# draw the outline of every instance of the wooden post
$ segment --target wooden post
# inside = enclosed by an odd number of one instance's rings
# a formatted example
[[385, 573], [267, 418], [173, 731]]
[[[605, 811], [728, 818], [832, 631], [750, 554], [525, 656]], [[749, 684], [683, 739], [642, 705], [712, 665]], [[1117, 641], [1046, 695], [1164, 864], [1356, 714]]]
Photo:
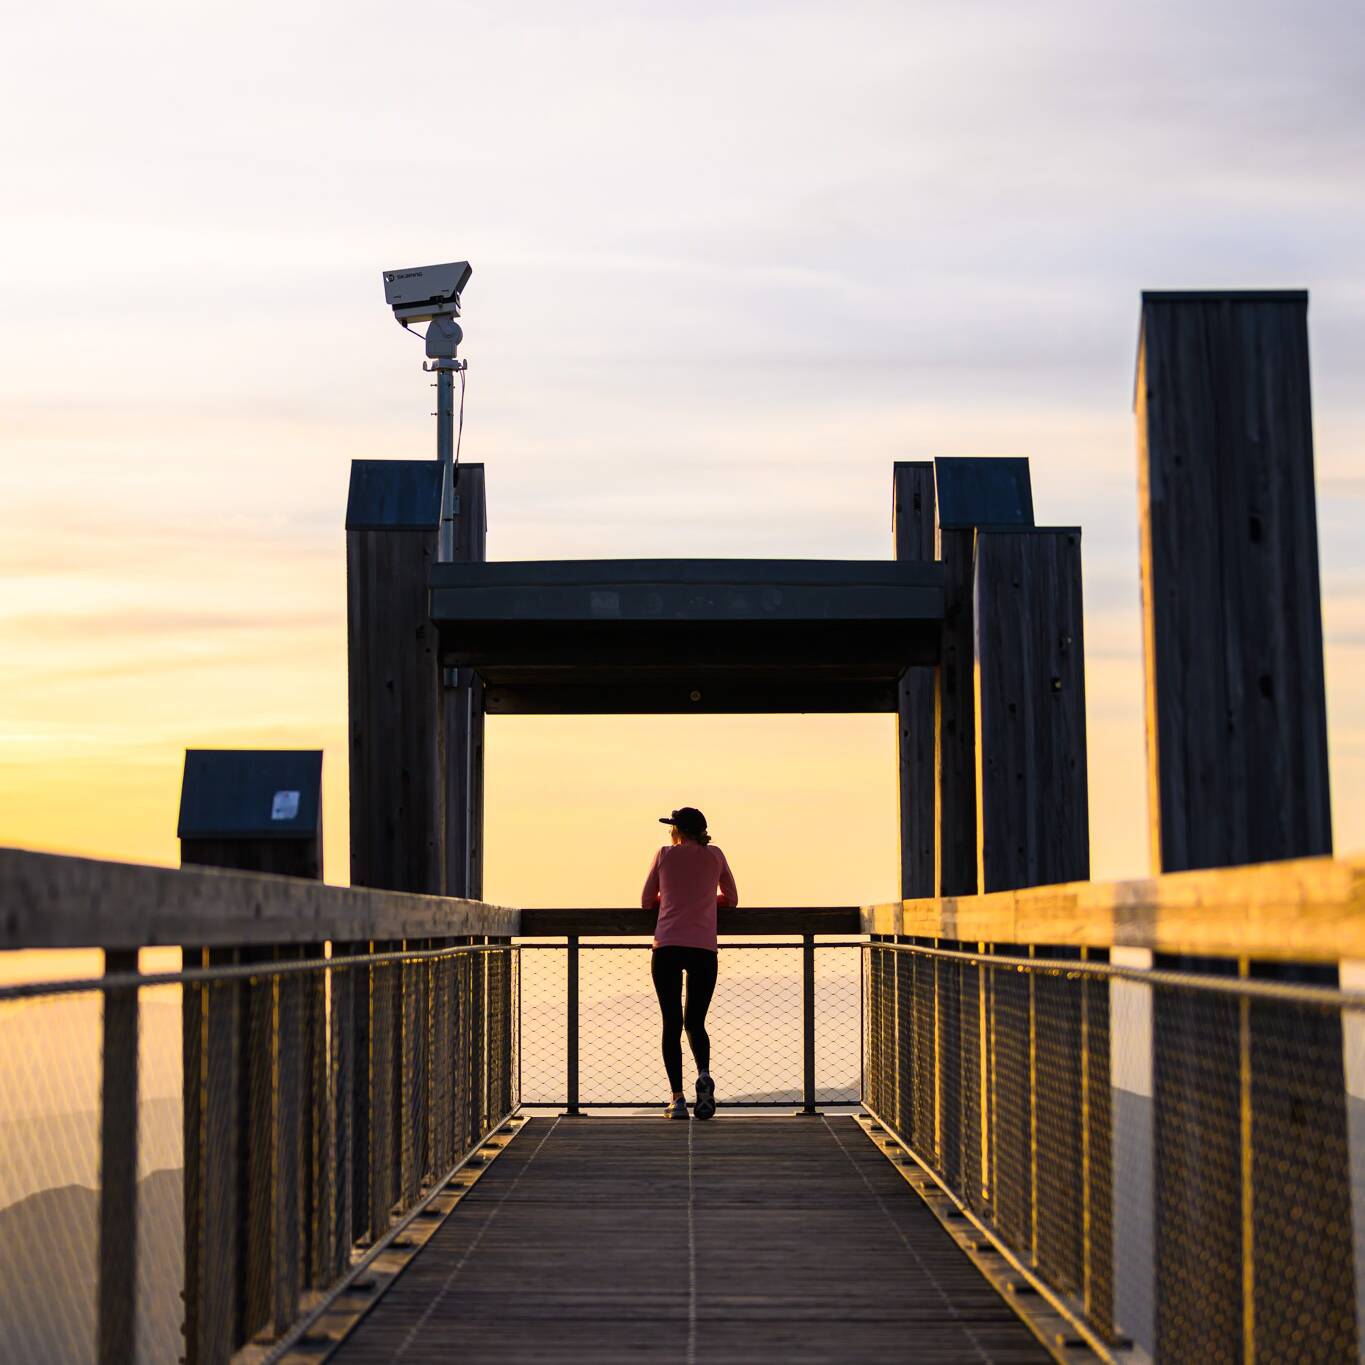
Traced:
[[1188, 294], [1144, 293], [1136, 393], [1146, 682], [1151, 846], [1154, 870], [1164, 872], [1324, 854], [1332, 851], [1305, 294]]
[[[374, 1125], [370, 1093], [372, 1034], [372, 1017], [380, 967], [365, 966], [349, 968], [350, 988], [351, 1043], [350, 1050], [351, 1100], [350, 1104], [351, 1142], [350, 1170], [351, 1184], [350, 1204], [352, 1217], [350, 1243], [354, 1243], [368, 1234], [370, 1224], [371, 1146]], [[361, 940], [349, 946], [351, 956], [365, 956], [376, 951], [375, 940]]]
[[[136, 1358], [137, 1249], [138, 1245], [137, 1168], [139, 995], [135, 988], [106, 991], [103, 1002], [97, 1310], [97, 1359], [101, 1365], [113, 1365]], [[137, 950], [105, 952], [105, 975], [120, 975], [138, 971]]]
[[935, 698], [935, 762], [937, 777], [935, 798], [936, 860], [934, 895], [971, 895], [977, 891], [975, 726], [972, 672], [974, 640], [973, 557], [976, 529], [985, 526], [1033, 526], [1032, 494], [1027, 459], [939, 459], [935, 461], [938, 528], [938, 558], [944, 562], [945, 612]]
[[[934, 895], [935, 797], [934, 704], [935, 670], [911, 667], [901, 677], [898, 692], [898, 742], [901, 898], [928, 897]], [[896, 560], [932, 560], [936, 558], [934, 472], [931, 462], [897, 462], [893, 469], [893, 536]]]
[[[400, 1062], [395, 1045], [397, 1041], [398, 966], [386, 962], [371, 969], [367, 1111], [369, 1175], [368, 1231], [372, 1244], [386, 1234], [397, 1195], [395, 1138], [399, 1120], [399, 1086], [395, 1083]], [[402, 947], [399, 941], [376, 940], [373, 951], [387, 953]]]
[[444, 775], [442, 771], [442, 702], [437, 633], [430, 619], [428, 599], [431, 566], [436, 562], [441, 498], [441, 468], [436, 461], [353, 461], [346, 523], [348, 615], [351, 881], [356, 885], [440, 895], [444, 890]]
[[[189, 983], [182, 988], [182, 1085], [183, 1101], [182, 1124], [184, 1161], [182, 1184], [183, 1236], [183, 1312], [182, 1329], [186, 1365], [199, 1365], [203, 1361], [201, 1328], [203, 1188], [203, 1123], [204, 1027], [208, 1014], [208, 987]], [[182, 964], [187, 969], [206, 966], [207, 950], [188, 946], [182, 948]]]
[[[241, 1295], [240, 1195], [243, 1183], [239, 1176], [243, 1128], [241, 1041], [244, 987], [237, 981], [211, 983], [203, 988], [200, 1005], [205, 1014], [201, 1077], [193, 1078], [203, 1095], [198, 1146], [201, 1158], [197, 1208], [186, 1210], [186, 1256], [194, 1258], [193, 1274], [187, 1270], [187, 1280], [199, 1288], [194, 1318], [198, 1339], [189, 1343], [189, 1358], [196, 1365], [225, 1365], [241, 1342]], [[232, 964], [237, 956], [234, 949], [210, 949], [206, 966]]]
[[[330, 971], [310, 973], [299, 981], [301, 1021], [301, 1128], [300, 1143], [303, 1185], [301, 1222], [303, 1286], [320, 1289], [331, 1283], [333, 1258], [331, 1243], [333, 1223], [335, 1153], [331, 1132], [333, 1105], [330, 1083], [327, 988]], [[325, 957], [325, 943], [316, 942], [302, 946], [302, 957], [317, 960]]]
[[[243, 1341], [252, 1337], [271, 1322], [275, 1244], [274, 1231], [276, 1186], [275, 1149], [277, 1099], [274, 1082], [276, 1013], [274, 977], [262, 976], [240, 984], [242, 995], [240, 1050], [242, 1131], [238, 1140], [243, 1178], [238, 1200], [239, 1230], [238, 1237], [239, 1259], [243, 1274], [240, 1335]], [[268, 963], [277, 956], [269, 947], [239, 949], [238, 961]]]
[[1089, 879], [1089, 842], [1080, 532], [1074, 529], [977, 532], [974, 568], [977, 856], [977, 880], [981, 893]]
[[[472, 669], [443, 669], [442, 718], [444, 732], [446, 895], [474, 898], [482, 896], [482, 860], [484, 716], [482, 683]], [[460, 465], [456, 478], [453, 558], [454, 562], [484, 562], [486, 558], [486, 489], [483, 465]]]
[[[426, 1119], [425, 1067], [425, 1003], [421, 978], [426, 969], [425, 963], [403, 962], [397, 966], [398, 1007], [397, 1011], [398, 1051], [396, 1066], [398, 1084], [399, 1134], [397, 1148], [399, 1200], [402, 1211], [412, 1207], [419, 1196], [424, 1166], [422, 1145]], [[406, 948], [420, 949], [426, 946], [425, 939], [405, 944]]]
[[[1305, 292], [1225, 293], [1144, 293], [1136, 382], [1151, 852], [1157, 873], [1331, 853], [1331, 833]], [[1354, 1358], [1358, 1351], [1340, 1017], [1271, 1003], [1191, 999], [1158, 992], [1153, 1007], [1157, 1260], [1156, 1324], [1158, 1352], [1171, 1356], [1288, 1358], [1308, 1339], [1323, 1358]], [[1211, 964], [1173, 959], [1159, 965], [1282, 978], [1297, 971], [1250, 962]], [[1190, 1298], [1194, 1273], [1224, 1286], [1229, 1310], [1212, 1317]], [[1194, 1038], [1218, 1040], [1198, 1058], [1189, 1055]]]
[[[302, 1260], [300, 1244], [300, 1199], [302, 1175], [300, 1119], [306, 1093], [301, 1076], [303, 976], [279, 975], [263, 985], [273, 998], [274, 1062], [270, 1079], [271, 1223], [269, 1237], [271, 1255], [270, 1316], [276, 1338], [285, 1333], [298, 1314]], [[303, 958], [305, 949], [297, 947], [280, 951], [276, 958]]]
[[[353, 1205], [357, 1164], [354, 1087], [356, 1067], [356, 1003], [359, 994], [363, 1009], [365, 997], [359, 993], [366, 983], [364, 969], [339, 967], [331, 969], [330, 1046], [332, 1062], [331, 1106], [329, 1143], [332, 1154], [331, 1184], [330, 1273], [324, 1277], [324, 1284], [343, 1273], [350, 1265], [350, 1251], [356, 1235]], [[356, 951], [352, 944], [333, 943], [333, 959], [338, 962]], [[361, 1165], [368, 1159], [362, 1152]]]
[[937, 961], [917, 954], [907, 954], [911, 989], [911, 1012], [908, 1024], [911, 1067], [911, 1101], [908, 1121], [915, 1150], [937, 1168], [941, 1169], [938, 1114], [939, 1100], [938, 1084], [940, 1031], [938, 1026], [940, 1006]]
[[[432, 1168], [436, 1176], [443, 1174], [453, 1162], [455, 1144], [452, 1122], [454, 1072], [459, 1062], [455, 1042], [458, 1014], [454, 985], [454, 958], [444, 957], [432, 963], [430, 1026], [432, 1067], [430, 1076], [431, 1096], [428, 1114], [430, 1149], [433, 1153]], [[450, 946], [450, 939], [438, 939], [434, 945], [443, 948]]]

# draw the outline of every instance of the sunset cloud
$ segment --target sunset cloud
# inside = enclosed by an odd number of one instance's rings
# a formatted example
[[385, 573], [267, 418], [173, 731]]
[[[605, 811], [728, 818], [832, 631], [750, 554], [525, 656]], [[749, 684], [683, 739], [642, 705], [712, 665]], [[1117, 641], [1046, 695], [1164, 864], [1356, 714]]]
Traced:
[[[172, 862], [181, 755], [188, 744], [325, 745], [328, 875], [346, 878], [344, 512], [350, 459], [432, 455], [431, 394], [418, 347], [391, 323], [378, 286], [381, 268], [466, 255], [475, 265], [464, 317], [470, 366], [463, 457], [488, 466], [492, 557], [665, 556], [881, 557], [890, 553], [890, 463], [947, 454], [1029, 455], [1040, 521], [1083, 526], [1094, 870], [1105, 877], [1147, 870], [1132, 377], [1142, 287], [1308, 286], [1314, 372], [1320, 531], [1336, 836], [1339, 849], [1365, 848], [1365, 541], [1365, 257], [1365, 60], [1357, 6], [1334, 0], [1180, 3], [734, 4], [475, 7], [289, 3], [186, 7], [140, 0], [86, 11], [78, 40], [58, 13], [31, 6], [8, 26], [19, 63], [4, 87], [7, 271], [0, 300], [0, 841]], [[696, 721], [499, 719], [490, 726], [489, 894], [504, 900], [629, 900], [655, 805], [696, 799], [745, 855], [753, 900], [888, 897], [895, 887], [894, 740], [884, 717]], [[451, 64], [444, 102], [394, 71], [393, 53], [416, 35]], [[546, 884], [527, 847], [553, 851], [560, 884]], [[813, 811], [822, 839], [791, 837]]]

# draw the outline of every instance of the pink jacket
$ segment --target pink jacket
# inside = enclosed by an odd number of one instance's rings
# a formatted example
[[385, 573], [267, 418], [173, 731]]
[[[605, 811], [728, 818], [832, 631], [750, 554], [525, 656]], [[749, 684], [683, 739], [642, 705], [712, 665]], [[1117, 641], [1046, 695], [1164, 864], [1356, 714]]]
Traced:
[[659, 908], [653, 947], [684, 946], [717, 951], [716, 914], [718, 904], [732, 907], [739, 903], [736, 883], [724, 854], [717, 846], [685, 842], [660, 848], [651, 865], [642, 894], [642, 906], [646, 909]]

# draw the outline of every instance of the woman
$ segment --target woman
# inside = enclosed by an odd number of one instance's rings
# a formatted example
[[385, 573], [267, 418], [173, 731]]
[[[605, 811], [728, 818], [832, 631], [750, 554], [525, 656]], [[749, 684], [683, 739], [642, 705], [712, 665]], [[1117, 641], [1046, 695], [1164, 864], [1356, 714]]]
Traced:
[[[711, 844], [704, 815], [694, 808], [680, 808], [659, 821], [671, 826], [671, 845], [658, 849], [641, 895], [644, 909], [659, 908], [650, 968], [663, 1019], [662, 1053], [673, 1096], [664, 1113], [665, 1118], [687, 1120], [689, 1115], [682, 1087], [681, 1031], [685, 1029], [698, 1072], [695, 1116], [703, 1121], [715, 1115], [715, 1087], [709, 1071], [709, 1041], [704, 1021], [715, 988], [717, 972], [716, 905], [736, 906], [738, 902], [736, 883], [722, 850]], [[686, 1006], [682, 1002], [684, 974], [686, 978]]]

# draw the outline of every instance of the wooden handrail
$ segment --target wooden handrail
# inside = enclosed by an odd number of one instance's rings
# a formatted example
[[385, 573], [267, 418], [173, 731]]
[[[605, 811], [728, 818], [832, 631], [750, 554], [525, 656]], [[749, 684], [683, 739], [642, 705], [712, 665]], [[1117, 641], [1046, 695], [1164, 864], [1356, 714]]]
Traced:
[[1365, 958], [1365, 858], [1317, 858], [1170, 874], [1150, 879], [1104, 883], [1076, 883], [960, 898], [924, 899], [864, 907], [860, 925], [865, 933], [977, 942], [1103, 948], [1122, 946], [1173, 954], [1246, 957], [1299, 962]]
[[[721, 935], [882, 934], [963, 941], [1103, 948], [1125, 946], [1167, 953], [1304, 961], [1365, 958], [1365, 858], [1296, 860], [1107, 883], [1076, 883], [970, 897], [914, 900], [863, 907], [743, 907], [721, 910], [718, 925]], [[635, 936], [653, 933], [655, 912], [632, 908], [543, 908], [518, 910], [472, 901], [325, 885], [305, 880], [203, 868], [172, 869], [0, 848], [0, 950], [72, 948], [126, 949], [187, 943], [222, 946], [467, 936]]]
[[[860, 935], [860, 912], [856, 906], [820, 907], [742, 907], [722, 908], [718, 913], [718, 932], [723, 936], [829, 934]], [[602, 936], [639, 936], [653, 934], [657, 911], [634, 908], [525, 908], [520, 911], [522, 937]]]
[[520, 929], [520, 912], [479, 902], [370, 889], [330, 886], [309, 880], [197, 867], [173, 869], [0, 848], [0, 950], [78, 948], [128, 949], [161, 945], [233, 946], [446, 937], [515, 935]]

